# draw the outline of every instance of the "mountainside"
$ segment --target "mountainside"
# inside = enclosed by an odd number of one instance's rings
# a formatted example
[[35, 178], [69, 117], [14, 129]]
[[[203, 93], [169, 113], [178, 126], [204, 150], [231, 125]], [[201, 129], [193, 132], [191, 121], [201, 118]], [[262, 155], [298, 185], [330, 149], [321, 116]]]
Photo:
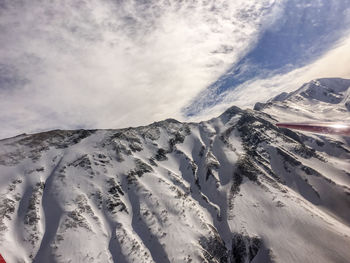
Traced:
[[350, 80], [332, 79], [321, 79], [309, 83], [293, 93], [280, 95], [265, 104], [259, 103], [254, 110], [242, 110], [233, 106], [216, 118], [200, 123], [183, 123], [170, 119], [142, 127], [113, 130], [87, 130], [65, 131], [58, 130], [29, 135], [21, 135], [0, 141], [0, 252], [8, 262], [274, 262], [347, 262], [350, 257], [350, 138], [295, 132], [274, 126], [277, 121], [298, 121], [311, 118], [319, 120], [350, 120]]
[[307, 120], [324, 121], [342, 121], [350, 122], [350, 80], [337, 78], [325, 78], [323, 79], [317, 79], [303, 85], [302, 87], [295, 91], [290, 93], [283, 93], [277, 96], [266, 103], [257, 103], [254, 109], [258, 110], [262, 110], [270, 115], [278, 117], [279, 121], [283, 120], [290, 121], [291, 119], [295, 119], [295, 121]]

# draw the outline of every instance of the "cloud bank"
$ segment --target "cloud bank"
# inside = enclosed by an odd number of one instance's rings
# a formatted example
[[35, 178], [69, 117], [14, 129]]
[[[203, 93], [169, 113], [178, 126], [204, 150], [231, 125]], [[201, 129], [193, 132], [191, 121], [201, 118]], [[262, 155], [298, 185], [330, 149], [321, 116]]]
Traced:
[[3, 0], [0, 4], [0, 121], [2, 125], [0, 137], [10, 136], [23, 132], [29, 132], [57, 128], [113, 128], [144, 124], [167, 117], [181, 117], [180, 109], [190, 101], [196, 94], [219, 76], [247, 50], [257, 40], [260, 29], [268, 24], [278, 6], [273, 0], [239, 1], [222, 0], [182, 1], [172, 0], [146, 1], [115, 1], [111, 0], [97, 1], [88, 0], [70, 1], [33, 1]]
[[[280, 16], [269, 27], [262, 31], [258, 41], [255, 46], [226, 72], [206, 89], [193, 99], [192, 103], [184, 109], [184, 113], [188, 116], [193, 116], [221, 103], [226, 100], [230, 93], [236, 94], [235, 89], [245, 86], [256, 79], [262, 79], [266, 80], [274, 76], [286, 74], [295, 70], [311, 64], [318, 59], [328, 51], [334, 48], [335, 44], [343, 37], [349, 35], [350, 21], [350, 0], [324, 1], [314, 1], [290, 0], [284, 2], [283, 9]], [[274, 85], [270, 85], [272, 90], [261, 95], [273, 93]], [[347, 65], [343, 64], [338, 66], [339, 69]]]
[[276, 74], [267, 78], [254, 78], [238, 86], [233, 90], [227, 91], [222, 95], [223, 99], [222, 101], [213, 107], [209, 107], [198, 112], [195, 116], [191, 117], [191, 120], [198, 121], [211, 118], [217, 116], [229, 107], [235, 105], [244, 108], [253, 108], [256, 102], [264, 102], [283, 92], [290, 92], [295, 90], [311, 80], [319, 78], [341, 78], [350, 79], [350, 67], [345, 65], [350, 65], [350, 37], [340, 40], [333, 48], [314, 62], [286, 73], [282, 74]]
[[[268, 30], [275, 29], [285, 15], [289, 1], [257, 0], [248, 1], [242, 0], [197, 0], [153, 0], [134, 1], [115, 0], [39, 1], [1, 0], [0, 5], [0, 119], [1, 126], [0, 139], [25, 132], [29, 133], [56, 128], [65, 129], [88, 128], [118, 128], [145, 124], [158, 120], [171, 117], [184, 120], [183, 109], [192, 104], [202, 92], [255, 50]], [[222, 90], [222, 100], [209, 109], [195, 107], [197, 116], [205, 112], [209, 113], [232, 102], [239, 102], [237, 92], [241, 90], [240, 96], [244, 96], [243, 86], [248, 88], [250, 83], [264, 83], [252, 78], [242, 83], [240, 88], [231, 93], [232, 90]], [[263, 89], [266, 94], [276, 92], [269, 88]], [[336, 35], [331, 42], [340, 37]], [[291, 73], [283, 72], [282, 76]], [[317, 67], [322, 68], [322, 63]]]

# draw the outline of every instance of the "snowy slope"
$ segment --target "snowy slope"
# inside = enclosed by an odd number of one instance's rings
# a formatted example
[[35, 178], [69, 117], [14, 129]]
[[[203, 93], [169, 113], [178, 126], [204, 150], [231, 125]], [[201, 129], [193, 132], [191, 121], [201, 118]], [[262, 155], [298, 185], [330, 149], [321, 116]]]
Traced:
[[264, 109], [263, 111], [279, 118], [279, 119], [288, 121], [292, 118], [298, 117], [297, 121], [301, 120], [330, 121], [345, 121], [350, 122], [350, 80], [337, 78], [326, 78], [322, 79], [317, 79], [303, 85], [302, 87], [295, 91], [290, 93], [283, 93], [277, 96], [266, 103], [258, 103], [255, 105], [255, 109]]
[[[242, 110], [233, 106], [219, 117], [200, 123], [183, 123], [170, 119], [142, 127], [117, 130], [99, 130], [53, 131], [30, 135], [23, 135], [0, 141], [0, 252], [8, 262], [347, 262], [350, 257], [350, 157], [350, 143], [346, 138], [318, 136], [278, 128], [273, 124], [291, 108], [298, 117], [299, 111], [322, 115], [325, 109], [342, 109], [348, 100], [349, 88], [339, 87], [343, 80], [319, 80], [309, 83], [294, 93], [259, 106], [259, 110]], [[333, 85], [332, 99], [313, 87]], [[348, 117], [350, 112], [338, 111]]]

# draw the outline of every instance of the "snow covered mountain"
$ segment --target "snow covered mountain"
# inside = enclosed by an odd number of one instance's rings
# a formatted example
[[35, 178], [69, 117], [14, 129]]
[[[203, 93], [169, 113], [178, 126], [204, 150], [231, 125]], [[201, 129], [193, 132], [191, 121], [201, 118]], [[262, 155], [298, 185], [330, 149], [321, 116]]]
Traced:
[[325, 78], [323, 79], [317, 79], [303, 85], [302, 87], [295, 91], [290, 93], [283, 93], [277, 96], [266, 103], [257, 103], [254, 109], [259, 110], [263, 109], [264, 112], [276, 117], [280, 120], [284, 120], [289, 121], [294, 118], [297, 121], [305, 120], [324, 121], [329, 121], [333, 122], [338, 121], [345, 121], [350, 122], [350, 80], [337, 78]]
[[8, 262], [274, 262], [348, 262], [350, 255], [350, 138], [302, 133], [275, 127], [276, 121], [298, 121], [312, 118], [319, 120], [350, 120], [350, 80], [334, 79], [321, 79], [310, 82], [295, 92], [281, 95], [264, 104], [258, 103], [254, 110], [242, 110], [233, 106], [217, 118], [198, 123], [183, 123], [170, 119], [142, 127], [113, 130], [98, 130], [52, 131], [29, 135], [24, 134], [0, 141], [0, 252]]

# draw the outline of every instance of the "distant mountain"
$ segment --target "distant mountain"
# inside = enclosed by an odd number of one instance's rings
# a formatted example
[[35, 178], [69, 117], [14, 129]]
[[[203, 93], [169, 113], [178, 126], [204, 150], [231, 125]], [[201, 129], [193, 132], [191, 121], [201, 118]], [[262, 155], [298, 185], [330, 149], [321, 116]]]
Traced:
[[319, 79], [306, 84], [295, 92], [281, 95], [264, 104], [257, 104], [254, 110], [242, 110], [233, 106], [216, 118], [201, 123], [183, 123], [170, 119], [142, 127], [113, 130], [98, 130], [52, 131], [29, 135], [24, 134], [0, 141], [0, 252], [7, 262], [270, 262], [348, 262], [350, 255], [350, 138], [302, 133], [275, 127], [276, 121], [323, 120], [349, 120], [350, 114], [349, 104], [350, 80], [334, 79]]
[[271, 115], [287, 121], [293, 118], [297, 121], [304, 120], [327, 121], [345, 121], [350, 122], [350, 80], [337, 78], [325, 78], [323, 79], [317, 79], [303, 85], [302, 87], [295, 91], [290, 93], [283, 93], [277, 96], [266, 103], [257, 103], [254, 108], [256, 110], [262, 110]]

